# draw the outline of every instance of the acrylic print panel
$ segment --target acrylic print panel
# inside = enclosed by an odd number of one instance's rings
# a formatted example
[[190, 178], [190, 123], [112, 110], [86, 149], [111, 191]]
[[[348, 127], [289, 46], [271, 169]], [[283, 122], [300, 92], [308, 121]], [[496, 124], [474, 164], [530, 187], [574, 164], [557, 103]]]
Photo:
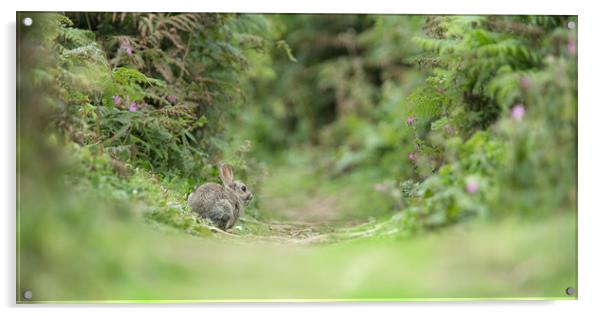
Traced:
[[265, 301], [342, 301], [528, 299], [575, 299], [577, 295], [576, 199], [577, 89], [577, 16], [454, 16], [156, 13], [22, 13], [17, 13], [18, 125], [17, 303]]

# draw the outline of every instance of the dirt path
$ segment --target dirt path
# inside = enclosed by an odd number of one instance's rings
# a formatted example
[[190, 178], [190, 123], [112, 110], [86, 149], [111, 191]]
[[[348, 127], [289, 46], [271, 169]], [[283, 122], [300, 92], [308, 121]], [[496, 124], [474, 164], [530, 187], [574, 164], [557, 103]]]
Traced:
[[339, 198], [335, 196], [317, 196], [308, 197], [299, 205], [290, 205], [289, 201], [286, 197], [276, 196], [268, 196], [269, 200], [268, 208], [278, 210], [279, 214], [292, 222], [311, 223], [326, 223], [331, 222], [337, 219], [341, 213], [341, 209], [339, 205]]
[[[372, 234], [384, 228], [376, 218], [382, 218], [382, 212], [386, 207], [385, 197], [376, 195], [372, 188], [374, 179], [358, 178], [341, 178], [331, 179], [308, 166], [279, 166], [264, 181], [261, 192], [257, 194], [259, 198], [257, 208], [252, 211], [255, 216], [243, 216], [231, 232], [236, 235], [258, 240], [275, 241], [290, 243], [314, 243], [359, 237]], [[374, 213], [371, 208], [378, 209], [381, 213]]]

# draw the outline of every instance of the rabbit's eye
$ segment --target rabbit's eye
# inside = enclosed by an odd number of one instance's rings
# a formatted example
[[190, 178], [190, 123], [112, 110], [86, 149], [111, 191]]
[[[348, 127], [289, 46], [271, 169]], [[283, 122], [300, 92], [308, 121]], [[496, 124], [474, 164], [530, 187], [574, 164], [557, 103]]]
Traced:
[[245, 192], [246, 192], [247, 189], [246, 186], [243, 185], [241, 188], [242, 191]]

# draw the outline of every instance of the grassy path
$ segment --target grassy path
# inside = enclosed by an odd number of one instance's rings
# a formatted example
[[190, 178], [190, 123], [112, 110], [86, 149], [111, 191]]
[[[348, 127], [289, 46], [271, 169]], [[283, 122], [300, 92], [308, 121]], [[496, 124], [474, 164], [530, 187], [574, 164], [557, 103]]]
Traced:
[[314, 299], [414, 300], [452, 298], [494, 299], [499, 298], [546, 298], [572, 299], [564, 294], [565, 287], [576, 286], [575, 226], [572, 218], [566, 216], [549, 219], [534, 226], [512, 220], [492, 224], [476, 223], [412, 239], [401, 239], [389, 234], [329, 243], [307, 245], [278, 242], [258, 242], [252, 238], [202, 238], [181, 234], [166, 234], [149, 227], [115, 223], [110, 232], [110, 238], [119, 239], [120, 252], [107, 251], [113, 247], [101, 235], [79, 238], [88, 246], [78, 250], [78, 260], [63, 260], [59, 252], [47, 257], [54, 261], [22, 272], [28, 277], [27, 286], [32, 289], [39, 301], [112, 300], [281, 300]]
[[329, 179], [305, 165], [294, 165], [275, 168], [263, 184], [258, 207], [250, 211], [255, 216], [243, 216], [231, 233], [255, 240], [268, 240], [301, 244], [334, 241], [372, 235], [377, 232], [381, 232], [385, 225], [382, 219], [389, 220], [393, 214], [390, 210], [391, 198], [373, 190], [373, 185], [382, 180], [378, 176], [368, 173], [358, 173], [342, 176], [335, 179]]
[[[135, 216], [127, 216], [118, 208], [89, 212], [87, 205], [103, 205], [96, 195], [87, 196], [89, 203], [57, 204], [43, 202], [51, 199], [28, 200], [28, 209], [56, 208], [23, 220], [31, 225], [29, 231], [36, 232], [20, 264], [21, 287], [34, 291], [35, 302], [177, 300], [335, 300], [420, 300], [432, 298], [549, 298], [572, 299], [563, 293], [567, 286], [577, 287], [576, 225], [574, 213], [561, 214], [534, 222], [513, 218], [495, 222], [473, 221], [440, 231], [404, 238], [403, 226], [388, 209], [388, 198], [371, 189], [381, 178], [369, 173], [357, 173], [328, 181], [304, 168], [288, 169], [277, 169], [265, 183], [257, 209], [242, 217], [234, 229], [226, 233], [211, 234], [206, 228], [197, 237], [185, 232], [187, 228], [145, 223]], [[151, 197], [161, 196], [161, 201], [168, 205], [160, 213], [181, 215], [175, 219], [195, 221], [174, 201], [183, 201], [183, 194], [172, 192], [149, 180], [145, 174], [140, 173], [127, 182], [138, 190], [139, 201], [148, 203]], [[335, 212], [321, 208], [328, 199], [336, 201]], [[70, 215], [58, 221], [59, 214]]]

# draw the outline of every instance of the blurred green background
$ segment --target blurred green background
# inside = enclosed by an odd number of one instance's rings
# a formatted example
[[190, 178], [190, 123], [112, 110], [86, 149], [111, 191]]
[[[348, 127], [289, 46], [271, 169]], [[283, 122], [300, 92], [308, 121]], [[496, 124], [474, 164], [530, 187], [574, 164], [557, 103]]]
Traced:
[[[573, 16], [452, 16], [153, 13], [38, 13], [17, 13], [18, 117], [17, 302], [73, 302], [338, 299], [353, 300], [492, 299], [575, 299], [564, 290], [577, 287], [577, 146], [577, 18]], [[219, 182], [217, 166], [223, 160], [233, 165], [236, 178], [244, 181], [257, 197], [229, 232], [214, 232], [211, 222], [193, 215], [185, 199], [198, 185], [210, 181]], [[34, 21], [29, 27], [20, 22], [27, 16]], [[27, 289], [34, 295], [29, 301], [22, 296]]]

